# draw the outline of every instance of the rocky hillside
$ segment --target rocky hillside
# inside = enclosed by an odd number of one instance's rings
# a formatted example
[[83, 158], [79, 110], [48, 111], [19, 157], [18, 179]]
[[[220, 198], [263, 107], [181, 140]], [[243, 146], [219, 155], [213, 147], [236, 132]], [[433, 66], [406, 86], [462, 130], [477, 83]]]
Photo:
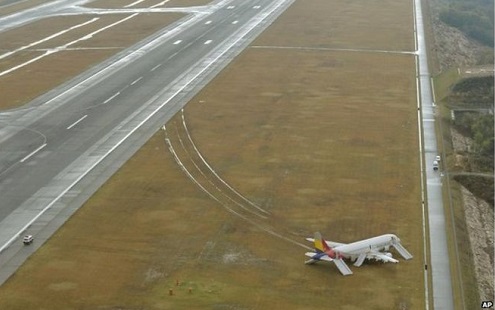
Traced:
[[432, 18], [435, 43], [434, 50], [438, 59], [441, 72], [454, 67], [466, 67], [483, 64], [493, 64], [493, 49], [487, 47], [474, 40], [470, 39], [458, 29], [447, 25], [441, 21], [439, 17], [442, 10], [450, 2], [443, 0], [431, 0], [429, 1]]

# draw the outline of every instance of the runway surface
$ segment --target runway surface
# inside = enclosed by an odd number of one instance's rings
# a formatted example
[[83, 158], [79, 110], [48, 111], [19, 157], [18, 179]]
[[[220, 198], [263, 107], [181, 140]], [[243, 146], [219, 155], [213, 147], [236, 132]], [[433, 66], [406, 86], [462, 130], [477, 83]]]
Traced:
[[424, 169], [423, 174], [426, 180], [427, 205], [430, 249], [430, 264], [429, 268], [425, 264], [425, 273], [430, 272], [432, 277], [432, 291], [433, 305], [435, 310], [443, 309], [448, 310], [454, 309], [449, 253], [448, 251], [444, 208], [442, 196], [442, 180], [441, 171], [433, 171], [433, 162], [438, 154], [435, 126], [435, 115], [431, 84], [431, 78], [428, 65], [422, 9], [420, 0], [415, 0], [416, 35], [417, 41], [417, 77], [419, 89], [419, 95], [420, 109], [418, 112], [421, 116], [423, 135], [423, 149], [425, 164], [421, 167]]
[[[105, 62], [68, 83], [31, 102], [26, 108], [0, 113], [0, 255], [0, 284], [74, 212], [162, 125], [263, 30], [293, 2], [289, 0], [260, 0], [254, 1], [222, 0], [203, 7], [189, 8], [190, 14], [161, 32]], [[60, 14], [75, 14], [84, 10], [76, 6], [87, 1], [53, 1], [35, 10], [30, 10], [0, 19], [0, 31], [48, 16]], [[35, 235], [35, 246], [22, 247], [21, 236], [28, 233]]]

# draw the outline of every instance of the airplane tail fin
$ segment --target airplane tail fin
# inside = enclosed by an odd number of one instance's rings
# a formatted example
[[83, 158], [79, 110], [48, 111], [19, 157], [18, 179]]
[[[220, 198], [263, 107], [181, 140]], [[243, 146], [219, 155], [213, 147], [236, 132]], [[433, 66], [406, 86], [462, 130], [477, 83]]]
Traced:
[[330, 249], [323, 238], [320, 232], [316, 232], [314, 236], [314, 245], [316, 252], [321, 253], [321, 252], [325, 252]]
[[308, 252], [304, 255], [311, 257], [312, 258], [304, 263], [311, 264], [317, 261], [322, 260], [332, 262], [334, 262], [336, 266], [339, 270], [344, 276], [353, 274], [352, 272], [346, 264], [342, 259], [343, 257], [333, 251], [333, 250], [326, 242], [322, 237], [321, 233], [316, 232], [314, 236], [314, 247], [316, 253], [312, 252]]

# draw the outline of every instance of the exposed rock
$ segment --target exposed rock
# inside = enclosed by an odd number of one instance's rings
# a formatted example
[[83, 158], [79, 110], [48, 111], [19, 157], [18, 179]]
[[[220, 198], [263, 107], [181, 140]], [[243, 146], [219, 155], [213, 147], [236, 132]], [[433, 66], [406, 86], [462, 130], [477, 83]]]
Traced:
[[470, 242], [475, 264], [475, 271], [481, 300], [494, 300], [494, 272], [493, 268], [494, 258], [494, 214], [492, 209], [487, 202], [477, 198], [469, 191], [462, 186], [462, 191], [464, 206], [465, 216]]

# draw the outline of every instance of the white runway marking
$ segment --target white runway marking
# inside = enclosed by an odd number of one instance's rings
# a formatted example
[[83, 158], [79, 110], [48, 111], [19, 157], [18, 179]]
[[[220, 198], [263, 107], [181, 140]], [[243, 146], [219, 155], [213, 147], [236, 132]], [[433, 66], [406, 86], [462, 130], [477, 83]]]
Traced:
[[212, 22], [213, 21], [209, 20], [204, 23], [207, 25], [208, 25], [212, 23]]
[[235, 6], [229, 6], [226, 8], [230, 10], [235, 8]]
[[164, 0], [166, 1], [162, 1], [162, 2], [152, 6], [149, 8], [155, 8], [163, 5], [170, 1], [171, 0]]
[[150, 70], [153, 71], [154, 71], [159, 68], [162, 64], [159, 64], [155, 66]]
[[176, 45], [180, 44], [182, 41], [183, 40], [178, 40], [176, 41], [172, 44]]
[[106, 104], [107, 103], [116, 97], [121, 93], [119, 92], [118, 92], [103, 102], [103, 104]]
[[295, 49], [304, 50], [327, 51], [334, 51], [355, 52], [359, 52], [380, 53], [401, 54], [405, 54], [416, 55], [416, 52], [408, 51], [399, 51], [385, 50], [363, 49], [357, 49], [335, 48], [314, 47], [294, 46], [251, 46], [252, 48], [267, 49]]
[[177, 55], [179, 54], [179, 52], [175, 52], [175, 53], [171, 55], [167, 58], [167, 62], [168, 61], [173, 58]]
[[28, 155], [19, 161], [22, 163], [29, 159], [30, 158], [38, 152], [45, 147], [46, 147], [47, 144], [45, 143], [39, 147]]
[[138, 0], [134, 2], [123, 7], [126, 8], [132, 7], [142, 2], [147, 1], [145, 0]]
[[51, 35], [42, 39], [29, 44], [21, 47], [15, 50], [8, 52], [4, 54], [0, 55], [0, 59], [2, 59], [18, 52], [35, 46], [50, 40], [66, 33], [70, 31], [84, 26], [99, 20], [99, 18], [92, 18], [94, 19], [88, 21], [71, 27]]
[[238, 23], [237, 19], [236, 21], [233, 21], [232, 24], [237, 24]]
[[71, 129], [86, 118], [89, 115], [85, 115], [78, 120], [69, 126], [68, 125], [67, 130], [70, 130]]
[[204, 44], [207, 45], [211, 43], [213, 41], [211, 40], [207, 40], [207, 42], [206, 40]]
[[259, 9], [262, 7], [258, 5], [256, 6], [254, 6], [253, 9]]
[[144, 78], [142, 76], [132, 82], [130, 85], [133, 85], [137, 83], [142, 79]]
[[37, 61], [45, 57], [57, 52], [65, 50], [68, 47], [75, 44], [85, 40], [91, 39], [95, 35], [110, 28], [115, 26], [128, 20], [140, 14], [136, 13], [125, 18], [92, 32], [76, 40], [70, 42], [64, 45], [51, 49], [47, 51], [43, 54], [28, 61], [6, 70], [0, 73], [0, 77], [10, 73]]

